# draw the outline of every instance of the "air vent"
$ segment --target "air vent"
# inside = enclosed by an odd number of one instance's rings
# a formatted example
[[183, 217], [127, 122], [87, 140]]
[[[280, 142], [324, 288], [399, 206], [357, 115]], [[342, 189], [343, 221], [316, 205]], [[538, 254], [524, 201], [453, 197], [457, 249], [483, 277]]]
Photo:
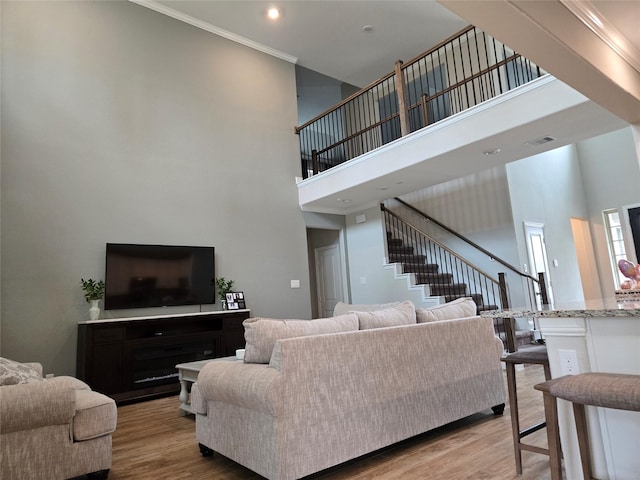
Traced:
[[552, 141], [557, 140], [553, 137], [549, 136], [546, 136], [542, 137], [525, 142], [525, 144], [535, 147], [539, 146]]

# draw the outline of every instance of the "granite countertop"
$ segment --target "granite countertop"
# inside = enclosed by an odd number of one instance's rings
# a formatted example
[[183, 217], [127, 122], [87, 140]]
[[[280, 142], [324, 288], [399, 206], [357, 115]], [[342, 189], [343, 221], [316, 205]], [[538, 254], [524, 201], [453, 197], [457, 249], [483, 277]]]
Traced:
[[540, 310], [532, 310], [530, 307], [526, 308], [519, 308], [515, 307], [507, 310], [493, 310], [480, 312], [482, 317], [497, 318], [547, 317], [558, 318], [583, 317], [583, 318], [604, 317], [636, 317], [640, 318], [640, 301], [595, 300], [593, 301], [562, 305], [551, 307], [546, 307]]

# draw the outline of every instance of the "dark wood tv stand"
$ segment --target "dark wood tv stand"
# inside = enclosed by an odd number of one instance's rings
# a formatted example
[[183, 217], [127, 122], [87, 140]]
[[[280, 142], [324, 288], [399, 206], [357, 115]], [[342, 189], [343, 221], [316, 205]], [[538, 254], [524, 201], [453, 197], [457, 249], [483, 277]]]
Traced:
[[154, 398], [171, 394], [178, 394], [181, 389], [175, 364], [234, 355], [236, 349], [245, 348], [243, 320], [250, 317], [250, 310], [236, 310], [100, 320], [80, 322], [78, 326], [77, 361], [77, 377], [86, 382], [92, 389], [112, 397], [119, 403]]

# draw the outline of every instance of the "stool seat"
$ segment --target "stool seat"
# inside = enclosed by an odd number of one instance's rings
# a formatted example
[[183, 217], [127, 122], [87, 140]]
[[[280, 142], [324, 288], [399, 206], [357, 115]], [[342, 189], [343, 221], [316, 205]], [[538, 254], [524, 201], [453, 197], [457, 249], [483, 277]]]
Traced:
[[640, 375], [602, 373], [583, 373], [585, 374], [564, 377], [562, 381], [556, 383], [550, 387], [551, 394], [559, 398], [580, 404], [621, 410], [640, 411]]
[[560, 467], [560, 448], [558, 440], [558, 425], [556, 409], [556, 399], [560, 398], [572, 402], [582, 468], [584, 480], [593, 480], [589, 438], [586, 415], [585, 406], [591, 406], [632, 411], [640, 411], [640, 375], [608, 373], [584, 373], [576, 375], [560, 377], [540, 384], [533, 387], [543, 392], [547, 427], [547, 432], [550, 445], [552, 477], [554, 470], [559, 471]]
[[520, 347], [520, 349], [515, 352], [508, 354], [501, 360], [506, 363], [525, 364], [548, 364], [549, 360], [548, 359], [547, 347], [543, 345], [544, 346]]

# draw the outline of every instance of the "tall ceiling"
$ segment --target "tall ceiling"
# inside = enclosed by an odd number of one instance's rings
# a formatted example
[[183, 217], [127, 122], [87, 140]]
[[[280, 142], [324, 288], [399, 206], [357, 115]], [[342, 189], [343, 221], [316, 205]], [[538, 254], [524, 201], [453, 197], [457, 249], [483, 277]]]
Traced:
[[[395, 0], [391, 1], [333, 0], [210, 0], [158, 0], [151, 2], [142, 0], [138, 2], [188, 21], [188, 17], [207, 24], [219, 33], [252, 46], [266, 47], [266, 51], [328, 76], [359, 87], [363, 87], [392, 71], [396, 60], [408, 61], [469, 24], [435, 1]], [[282, 17], [276, 21], [267, 19], [266, 12], [270, 6], [278, 6]], [[362, 31], [366, 26], [371, 27], [370, 31]]]
[[[556, 138], [555, 148], [629, 124], [640, 126], [640, 0], [357, 0], [129, 0], [198, 27], [347, 83], [363, 87], [392, 71], [396, 60], [408, 61], [470, 24], [477, 26], [533, 61], [564, 83], [592, 101], [589, 115], [555, 115], [523, 127], [526, 134], [550, 135]], [[429, 185], [424, 169], [438, 162], [451, 166], [451, 158], [442, 155], [434, 156], [430, 149], [421, 148], [413, 159], [415, 166], [362, 182], [349, 183], [346, 179], [363, 177], [348, 172], [356, 165], [343, 165], [344, 176], [339, 183], [332, 172], [331, 179], [315, 178], [298, 184], [301, 209], [343, 214], [356, 211], [375, 202], [411, 191], [413, 178], [421, 178], [422, 188]], [[506, 129], [501, 133], [465, 146], [465, 158], [481, 154], [488, 142], [504, 148], [500, 162], [504, 164], [524, 157], [521, 138]], [[439, 182], [469, 174], [473, 162], [467, 161], [457, 170], [446, 167], [438, 178]], [[273, 5], [281, 9], [282, 17], [276, 22], [266, 19], [267, 8]], [[349, 205], [337, 203], [340, 198], [354, 199]], [[306, 188], [314, 201], [303, 202]]]
[[[407, 61], [447, 38], [471, 23], [443, 5], [450, 7], [459, 1], [440, 3], [434, 0], [239, 0], [131, 0], [138, 3], [297, 63], [302, 66], [347, 83], [363, 87], [391, 71], [396, 60]], [[597, 12], [608, 26], [615, 26], [617, 35], [626, 40], [627, 48], [637, 63], [635, 67], [640, 72], [640, 0], [559, 0], [567, 9], [577, 5], [584, 11]], [[275, 5], [281, 12], [281, 18], [276, 21], [266, 18], [267, 9]], [[501, 3], [526, 4], [532, 1], [491, 2], [472, 0], [476, 5]]]

